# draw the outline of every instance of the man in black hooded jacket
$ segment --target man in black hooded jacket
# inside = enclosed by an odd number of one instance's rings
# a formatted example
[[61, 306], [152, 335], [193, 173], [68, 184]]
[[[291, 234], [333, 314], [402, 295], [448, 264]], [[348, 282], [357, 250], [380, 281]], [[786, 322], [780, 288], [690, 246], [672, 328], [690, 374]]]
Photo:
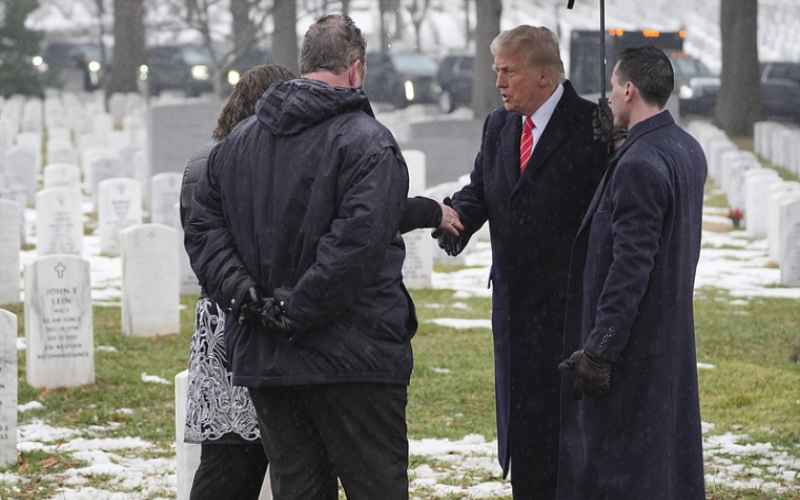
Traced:
[[[412, 360], [410, 341], [417, 327], [413, 305], [403, 284], [401, 271], [405, 250], [398, 231], [407, 196], [409, 174], [397, 144], [389, 131], [375, 120], [362, 86], [365, 68], [365, 43], [360, 31], [348, 16], [321, 17], [306, 33], [301, 56], [302, 78], [272, 85], [261, 98], [254, 117], [241, 122], [210, 154], [206, 173], [197, 181], [185, 242], [194, 270], [211, 299], [228, 306], [230, 315], [250, 320], [226, 322], [226, 344], [235, 384], [247, 386], [257, 410], [264, 448], [270, 460], [270, 476], [275, 499], [337, 499], [337, 477], [350, 498], [406, 499], [408, 455], [405, 410]], [[253, 321], [251, 311], [258, 310], [264, 322]], [[262, 306], [257, 293], [269, 297]]]

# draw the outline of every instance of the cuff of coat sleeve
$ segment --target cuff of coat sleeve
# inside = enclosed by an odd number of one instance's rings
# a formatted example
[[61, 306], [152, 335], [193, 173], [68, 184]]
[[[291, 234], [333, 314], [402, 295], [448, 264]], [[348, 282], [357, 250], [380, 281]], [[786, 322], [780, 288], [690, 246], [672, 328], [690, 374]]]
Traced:
[[245, 280], [235, 288], [233, 295], [225, 306], [227, 313], [233, 317], [238, 317], [241, 307], [248, 299], [248, 292], [251, 287], [255, 287], [257, 285], [251, 280]]
[[598, 327], [593, 330], [589, 336], [583, 348], [584, 351], [604, 361], [611, 363], [616, 362], [619, 357], [619, 353], [616, 347], [616, 340], [619, 332], [615, 326], [608, 326], [606, 327]]

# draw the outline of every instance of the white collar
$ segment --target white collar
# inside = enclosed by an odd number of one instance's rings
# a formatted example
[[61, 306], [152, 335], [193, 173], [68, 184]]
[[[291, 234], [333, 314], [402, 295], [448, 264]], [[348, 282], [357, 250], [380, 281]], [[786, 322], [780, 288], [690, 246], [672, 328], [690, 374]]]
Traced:
[[[550, 120], [564, 92], [564, 88], [562, 83], [560, 83], [551, 95], [531, 116], [534, 123], [537, 136], [541, 136]], [[527, 115], [523, 115], [522, 117], [523, 125]]]

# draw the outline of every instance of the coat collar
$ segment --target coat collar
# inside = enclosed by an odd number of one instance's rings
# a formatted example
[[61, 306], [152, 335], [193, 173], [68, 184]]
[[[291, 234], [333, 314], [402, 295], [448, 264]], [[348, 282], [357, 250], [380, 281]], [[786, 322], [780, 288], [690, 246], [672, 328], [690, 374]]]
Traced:
[[509, 113], [500, 135], [503, 154], [503, 163], [509, 183], [513, 188], [511, 193], [513, 197], [519, 189], [540, 170], [544, 167], [547, 160], [569, 137], [572, 129], [569, 125], [575, 118], [576, 114], [573, 110], [575, 103], [579, 98], [570, 82], [566, 79], [563, 83], [563, 93], [542, 135], [537, 143], [524, 175], [520, 177], [519, 152], [519, 146], [522, 127], [520, 113]]
[[579, 228], [578, 235], [588, 226], [598, 206], [606, 187], [608, 180], [614, 171], [616, 166], [630, 147], [642, 137], [654, 131], [669, 125], [674, 125], [675, 123], [669, 111], [665, 110], [637, 124], [630, 129], [628, 138], [613, 155], [609, 161], [609, 164], [597, 188]]

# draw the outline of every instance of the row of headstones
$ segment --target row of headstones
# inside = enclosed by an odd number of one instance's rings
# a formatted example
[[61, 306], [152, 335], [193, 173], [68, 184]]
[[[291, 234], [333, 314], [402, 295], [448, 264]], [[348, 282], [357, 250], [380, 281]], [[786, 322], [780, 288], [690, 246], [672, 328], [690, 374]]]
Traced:
[[757, 122], [754, 126], [754, 152], [775, 165], [783, 168], [796, 175], [800, 176], [800, 127], [783, 123], [765, 121], [767, 122]]
[[[769, 257], [781, 268], [781, 284], [789, 286], [800, 286], [800, 183], [783, 181], [775, 170], [763, 167], [756, 156], [749, 152], [740, 150], [726, 135], [722, 130], [707, 122], [694, 122], [688, 126], [690, 131], [698, 140], [706, 153], [709, 177], [727, 196], [731, 210], [741, 210], [747, 236], [751, 238], [767, 238]], [[762, 145], [766, 139], [760, 138]]]

